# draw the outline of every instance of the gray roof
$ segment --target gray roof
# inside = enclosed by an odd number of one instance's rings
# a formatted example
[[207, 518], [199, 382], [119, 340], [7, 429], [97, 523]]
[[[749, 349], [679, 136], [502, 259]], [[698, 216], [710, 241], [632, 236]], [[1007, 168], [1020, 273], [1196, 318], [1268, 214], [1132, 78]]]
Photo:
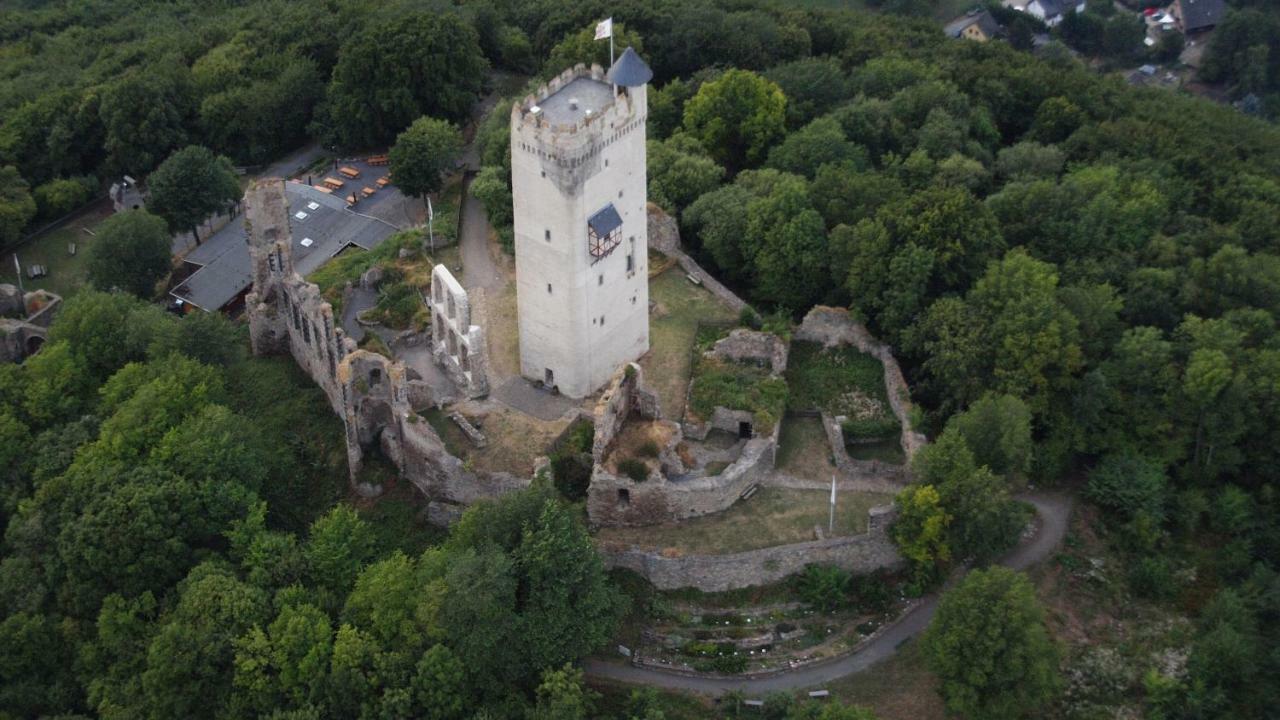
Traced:
[[965, 29], [976, 24], [987, 37], [993, 37], [999, 34], [1002, 28], [989, 11], [983, 10], [979, 12], [972, 12], [947, 24], [943, 30], [949, 37], [959, 38]]
[[613, 90], [610, 85], [583, 75], [573, 80], [540, 102], [539, 106], [547, 123], [554, 125], [580, 124], [586, 117], [587, 112], [597, 115], [613, 102]]
[[654, 75], [650, 68], [631, 47], [628, 47], [608, 71], [606, 79], [615, 84], [630, 87], [640, 86], [649, 82]]
[[1049, 19], [1063, 14], [1065, 8], [1064, 3], [1060, 0], [1037, 0], [1044, 13], [1044, 18]]
[[[353, 245], [367, 250], [375, 248], [398, 229], [384, 221], [349, 210], [342, 199], [297, 182], [287, 182], [285, 186], [288, 201], [293, 244], [291, 252], [295, 271], [305, 277], [347, 247]], [[208, 311], [219, 310], [252, 285], [252, 265], [243, 215], [233, 221], [186, 256], [185, 261], [202, 267], [170, 292], [173, 296]]]
[[1225, 5], [1224, 0], [1180, 0], [1182, 22], [1184, 31], [1193, 31], [1211, 28], [1220, 22], [1225, 12]]
[[588, 220], [588, 225], [595, 233], [597, 237], [605, 237], [622, 225], [622, 219], [612, 203], [610, 203], [591, 216]]

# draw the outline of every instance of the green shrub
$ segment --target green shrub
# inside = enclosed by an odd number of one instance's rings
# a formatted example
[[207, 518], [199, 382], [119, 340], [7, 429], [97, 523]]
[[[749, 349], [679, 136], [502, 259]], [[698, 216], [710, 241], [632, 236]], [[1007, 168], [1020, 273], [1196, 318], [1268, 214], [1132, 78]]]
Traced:
[[642, 444], [637, 451], [639, 455], [643, 457], [656, 458], [659, 456], [660, 452], [658, 445], [654, 441], [650, 440]]
[[36, 187], [32, 193], [37, 208], [38, 216], [41, 220], [53, 220], [61, 217], [82, 206], [93, 198], [98, 189], [98, 182], [94, 177], [83, 176], [79, 177], [55, 179]]
[[581, 453], [570, 452], [565, 451], [552, 454], [550, 458], [553, 483], [559, 493], [566, 499], [572, 502], [580, 501], [586, 497], [591, 477], [591, 466]]
[[1136, 594], [1147, 599], [1160, 601], [1167, 600], [1173, 597], [1176, 591], [1175, 579], [1169, 560], [1162, 556], [1141, 557], [1132, 567], [1129, 574], [1130, 586]]
[[1085, 491], [1087, 498], [1098, 505], [1129, 518], [1142, 511], [1158, 518], [1163, 517], [1166, 492], [1166, 478], [1164, 470], [1158, 463], [1134, 453], [1119, 453], [1106, 456], [1090, 473]]
[[851, 577], [847, 571], [832, 565], [811, 564], [798, 576], [796, 589], [802, 600], [808, 604], [820, 610], [830, 612], [848, 603]]
[[739, 315], [739, 323], [744, 326], [758, 331], [762, 325], [762, 320], [759, 314], [751, 307], [747, 306], [742, 309]]
[[896, 436], [900, 433], [900, 425], [896, 418], [889, 416], [881, 416], [872, 418], [856, 419], [847, 419], [842, 425], [842, 429], [847, 440], [860, 440], [881, 439]]
[[694, 372], [690, 393], [689, 408], [700, 418], [710, 418], [717, 406], [753, 413], [756, 426], [763, 432], [770, 431], [779, 420], [786, 405], [788, 390], [787, 383], [781, 379], [770, 376], [768, 372], [758, 367], [723, 361], [715, 358], [701, 357]]
[[740, 655], [722, 655], [713, 660], [712, 665], [715, 671], [726, 674], [736, 674], [744, 672], [747, 666], [747, 661], [745, 657]]
[[642, 482], [647, 480], [650, 472], [648, 466], [643, 462], [634, 458], [627, 458], [618, 463], [618, 470], [635, 482]]
[[823, 410], [835, 415], [857, 416], [865, 413], [865, 409], [852, 405], [850, 394], [854, 391], [880, 404], [880, 417], [890, 417], [888, 397], [884, 384], [884, 369], [879, 360], [852, 347], [826, 348], [813, 342], [797, 342], [792, 344], [786, 374], [790, 390], [787, 407], [798, 410]]

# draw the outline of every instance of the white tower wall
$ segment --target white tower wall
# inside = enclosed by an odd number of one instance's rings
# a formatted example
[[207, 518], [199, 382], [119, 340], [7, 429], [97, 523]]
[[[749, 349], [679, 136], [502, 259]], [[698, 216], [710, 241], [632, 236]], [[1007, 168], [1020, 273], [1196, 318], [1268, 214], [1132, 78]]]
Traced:
[[[512, 175], [521, 375], [552, 384], [571, 397], [585, 397], [604, 385], [619, 365], [639, 358], [649, 347], [648, 309], [645, 121], [647, 113], [646, 86], [614, 89], [604, 82], [601, 68], [576, 67], [512, 109]], [[605, 257], [596, 259], [589, 250], [588, 219], [611, 203], [621, 218], [620, 244]]]

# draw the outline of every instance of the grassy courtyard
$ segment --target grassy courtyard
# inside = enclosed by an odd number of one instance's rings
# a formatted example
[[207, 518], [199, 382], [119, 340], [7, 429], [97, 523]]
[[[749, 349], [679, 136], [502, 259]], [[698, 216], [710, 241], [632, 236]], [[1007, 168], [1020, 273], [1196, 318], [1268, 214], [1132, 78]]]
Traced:
[[668, 269], [650, 280], [650, 299], [657, 304], [650, 321], [650, 350], [640, 361], [646, 380], [658, 393], [663, 413], [671, 419], [679, 419], [683, 414], [687, 389], [691, 372], [691, 353], [699, 323], [729, 323], [736, 319], [736, 314], [707, 290], [688, 281], [679, 266]]
[[[600, 541], [667, 551], [677, 554], [725, 554], [816, 539], [814, 529], [820, 526], [825, 534], [828, 525], [829, 495], [827, 491], [763, 487], [749, 499], [738, 502], [724, 512], [670, 524], [637, 528], [604, 528], [596, 535]], [[874, 506], [891, 502], [891, 496], [873, 493], [846, 492], [838, 495], [834, 535], [841, 536], [865, 532], [868, 510]]]
[[832, 454], [828, 440], [820, 418], [811, 417], [788, 416], [783, 420], [780, 435], [776, 465], [779, 471], [797, 478], [819, 481], [828, 481], [836, 469], [832, 459]]
[[[110, 204], [103, 203], [72, 218], [56, 229], [48, 232], [18, 247], [6, 250], [0, 263], [0, 283], [18, 284], [12, 257], [16, 252], [24, 270], [22, 281], [25, 290], [40, 288], [68, 297], [87, 284], [87, 271], [86, 266], [87, 250], [95, 238], [84, 229], [93, 230], [111, 214]], [[48, 276], [32, 280], [27, 278], [24, 271], [34, 263], [48, 267]], [[71, 255], [67, 249], [73, 242], [76, 246], [76, 255]]]

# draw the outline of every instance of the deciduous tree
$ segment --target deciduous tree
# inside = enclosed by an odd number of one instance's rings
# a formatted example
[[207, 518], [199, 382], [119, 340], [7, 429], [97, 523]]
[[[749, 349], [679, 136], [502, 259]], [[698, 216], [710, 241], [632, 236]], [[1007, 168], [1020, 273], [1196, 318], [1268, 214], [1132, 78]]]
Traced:
[[441, 190], [446, 173], [453, 169], [463, 145], [461, 135], [454, 125], [446, 121], [424, 116], [418, 119], [404, 131], [399, 134], [389, 153], [390, 166], [396, 185], [407, 194], [421, 198]]
[[943, 596], [935, 616], [924, 637], [923, 646], [930, 669], [941, 679], [940, 691], [949, 711], [966, 716], [1002, 720], [1023, 717], [1027, 712], [1043, 707], [1057, 689], [1057, 652], [1045, 626], [1044, 613], [1028, 580], [1017, 572], [1001, 567], [971, 571], [960, 584]]
[[99, 227], [96, 238], [90, 246], [87, 264], [89, 281], [96, 287], [103, 290], [119, 289], [145, 299], [155, 296], [157, 283], [169, 272], [171, 265], [171, 249], [170, 236], [164, 220], [141, 210], [128, 210], [112, 216]]
[[163, 218], [172, 232], [190, 231], [198, 245], [200, 241], [198, 228], [211, 215], [225, 210], [241, 198], [240, 186], [230, 161], [201, 146], [188, 146], [170, 155], [148, 178], [149, 197], [147, 205], [148, 211]]

